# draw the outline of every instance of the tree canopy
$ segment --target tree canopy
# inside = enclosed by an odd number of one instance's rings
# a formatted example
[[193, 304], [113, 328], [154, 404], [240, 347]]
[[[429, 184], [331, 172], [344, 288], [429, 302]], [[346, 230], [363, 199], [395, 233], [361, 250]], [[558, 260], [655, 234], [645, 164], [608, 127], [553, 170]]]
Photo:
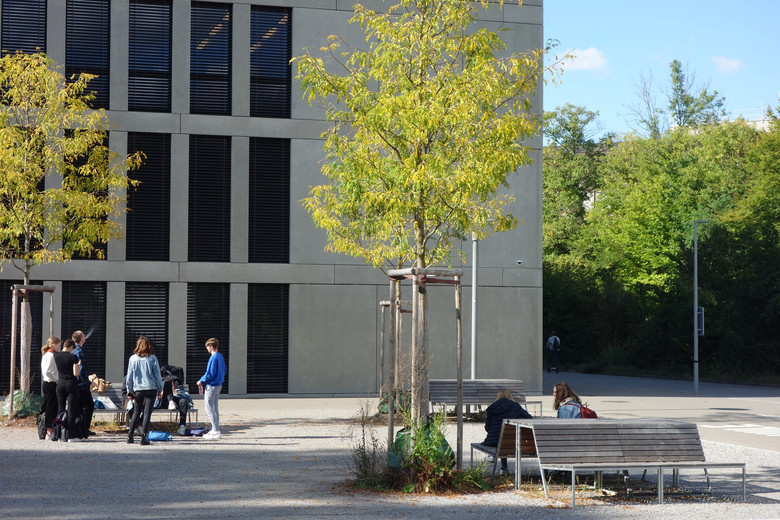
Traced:
[[334, 124], [324, 137], [327, 160], [321, 168], [329, 183], [313, 187], [304, 202], [315, 223], [327, 232], [329, 250], [360, 257], [375, 266], [394, 267], [413, 265], [424, 267], [449, 262], [454, 238], [462, 238], [473, 232], [478, 238], [516, 226], [516, 220], [508, 208], [514, 196], [500, 190], [507, 185], [507, 176], [532, 160], [522, 140], [539, 132], [540, 123], [531, 111], [531, 100], [542, 80], [544, 49], [508, 54], [497, 32], [471, 28], [477, 8], [487, 9], [496, 3], [488, 0], [404, 0], [380, 14], [357, 3], [351, 23], [359, 23], [366, 35], [366, 48], [350, 48], [337, 36], [332, 35], [320, 58], [308, 53], [297, 57], [298, 77], [309, 101], [325, 103], [327, 119]]
[[10, 261], [23, 273], [25, 284], [29, 283], [30, 271], [33, 266], [44, 263], [68, 261], [74, 254], [88, 255], [95, 250], [95, 243], [104, 243], [121, 232], [120, 224], [113, 218], [126, 209], [124, 191], [130, 182], [125, 172], [140, 163], [139, 154], [122, 160], [107, 147], [108, 118], [103, 110], [92, 110], [89, 105], [92, 96], [86, 92], [87, 83], [94, 75], [81, 74], [67, 81], [53, 61], [43, 54], [11, 54], [0, 59], [0, 89], [3, 108], [0, 112], [0, 264]]
[[[706, 117], [690, 119], [685, 125], [648, 137], [631, 134], [597, 148], [602, 152], [588, 160], [588, 125], [594, 125], [597, 116], [583, 107], [566, 106], [544, 116], [553, 136], [544, 151], [544, 323], [567, 338], [567, 360], [579, 370], [689, 377], [692, 365], [692, 321], [693, 220], [710, 221], [699, 228], [699, 303], [706, 308], [706, 334], [699, 339], [703, 378], [779, 383], [775, 375], [780, 368], [780, 243], [780, 127], [773, 109], [767, 112], [772, 124], [765, 132], [742, 120], [716, 122]], [[578, 124], [587, 127], [565, 135], [580, 142], [567, 144], [570, 154], [558, 139], [559, 128]], [[583, 190], [585, 170], [592, 187]]]

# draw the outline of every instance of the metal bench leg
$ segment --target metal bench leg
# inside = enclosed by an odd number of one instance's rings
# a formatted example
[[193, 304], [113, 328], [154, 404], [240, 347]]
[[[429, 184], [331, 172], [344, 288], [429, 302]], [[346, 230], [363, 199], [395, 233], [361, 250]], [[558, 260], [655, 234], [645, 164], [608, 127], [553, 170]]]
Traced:
[[663, 491], [664, 487], [663, 474], [663, 470], [660, 465], [657, 470], [657, 478], [658, 486], [657, 484], [658, 492], [658, 503], [663, 505]]
[[742, 467], [742, 492], [743, 504], [746, 500], [746, 472], [744, 464]]
[[708, 494], [712, 495], [711, 482], [709, 474], [708, 470], [705, 466], [704, 471], [704, 472], [707, 484]]
[[576, 491], [575, 483], [576, 477], [576, 470], [572, 469], [571, 479], [572, 497], [572, 507], [576, 506], [575, 505]]
[[540, 471], [541, 479], [545, 496], [545, 498], [549, 499], [549, 496], [547, 484], [545, 476], [544, 469], [543, 470], [540, 463]]

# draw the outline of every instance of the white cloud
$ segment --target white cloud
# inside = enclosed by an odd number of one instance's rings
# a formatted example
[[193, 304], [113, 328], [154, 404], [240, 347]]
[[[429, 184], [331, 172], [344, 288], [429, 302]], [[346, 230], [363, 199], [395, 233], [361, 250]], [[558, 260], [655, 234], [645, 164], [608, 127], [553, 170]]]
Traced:
[[743, 65], [743, 63], [741, 60], [734, 58], [730, 58], [719, 56], [715, 56], [711, 59], [715, 64], [719, 73], [724, 74], [729, 74], [737, 72]]
[[563, 63], [565, 70], [579, 70], [594, 71], [604, 73], [610, 73], [608, 61], [603, 52], [594, 47], [590, 47], [586, 49], [579, 49], [575, 48], [567, 53], [573, 57]]

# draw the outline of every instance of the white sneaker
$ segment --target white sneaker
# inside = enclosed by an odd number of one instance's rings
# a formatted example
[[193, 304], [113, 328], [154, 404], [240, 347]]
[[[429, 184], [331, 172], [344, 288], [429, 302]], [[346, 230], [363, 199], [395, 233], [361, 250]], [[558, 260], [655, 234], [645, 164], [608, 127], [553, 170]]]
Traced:
[[213, 430], [203, 435], [203, 439], [210, 440], [219, 440], [221, 437], [221, 433]]
[[81, 438], [70, 438], [69, 437], [68, 442], [82, 442], [85, 440]]
[[185, 436], [186, 434], [186, 426], [181, 424], [177, 431], [177, 434], [181, 436]]

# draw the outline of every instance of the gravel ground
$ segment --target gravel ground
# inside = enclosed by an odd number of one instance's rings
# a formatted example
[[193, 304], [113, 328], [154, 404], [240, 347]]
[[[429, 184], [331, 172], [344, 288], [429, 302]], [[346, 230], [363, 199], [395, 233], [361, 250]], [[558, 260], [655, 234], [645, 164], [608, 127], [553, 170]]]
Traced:
[[[450, 519], [455, 518], [515, 519], [519, 518], [722, 519], [780, 519], [780, 453], [704, 441], [707, 461], [747, 462], [748, 502], [741, 503], [741, 480], [732, 470], [715, 473], [712, 497], [689, 500], [671, 498], [663, 505], [654, 504], [654, 493], [636, 502], [621, 498], [599, 498], [587, 491], [576, 508], [569, 508], [570, 493], [559, 487], [555, 498], [548, 500], [531, 484], [518, 493], [511, 489], [477, 495], [425, 496], [356, 491], [347, 484], [352, 475], [350, 452], [360, 432], [345, 415], [295, 411], [282, 411], [249, 418], [223, 413], [223, 438], [219, 441], [177, 437], [171, 442], [157, 442], [150, 446], [126, 445], [124, 433], [107, 431], [82, 443], [64, 443], [38, 440], [33, 428], [0, 427], [0, 517], [17, 519], [40, 518], [74, 519], [207, 518], [389, 519], [402, 518]], [[466, 423], [464, 445], [481, 440], [484, 435], [481, 424]], [[704, 480], [700, 472], [683, 473], [683, 487], [703, 487]], [[450, 443], [455, 446], [455, 426], [449, 428]], [[386, 429], [377, 426], [377, 437], [384, 438]], [[468, 463], [469, 453], [466, 448], [463, 462]]]

